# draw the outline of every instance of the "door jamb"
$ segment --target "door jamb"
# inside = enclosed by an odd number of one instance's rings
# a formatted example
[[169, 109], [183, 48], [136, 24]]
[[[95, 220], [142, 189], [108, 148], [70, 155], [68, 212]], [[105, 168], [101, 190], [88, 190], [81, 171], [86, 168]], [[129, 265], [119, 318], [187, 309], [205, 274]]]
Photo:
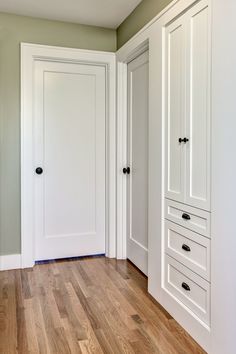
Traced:
[[34, 62], [37, 60], [45, 60], [85, 64], [90, 65], [97, 65], [105, 67], [106, 73], [106, 244], [105, 248], [107, 257], [112, 258], [116, 256], [116, 65], [116, 57], [115, 53], [50, 46], [25, 43], [21, 43], [21, 264], [22, 268], [33, 267], [35, 262], [34, 255], [34, 192], [33, 138], [33, 76]]

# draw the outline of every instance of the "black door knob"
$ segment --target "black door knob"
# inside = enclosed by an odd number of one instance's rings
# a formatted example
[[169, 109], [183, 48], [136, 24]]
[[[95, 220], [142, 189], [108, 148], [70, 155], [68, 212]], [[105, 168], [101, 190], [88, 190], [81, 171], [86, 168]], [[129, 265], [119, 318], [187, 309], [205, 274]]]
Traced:
[[126, 167], [128, 168], [123, 168], [123, 173], [126, 174], [130, 174], [130, 167]]
[[43, 169], [41, 167], [37, 167], [35, 171], [37, 175], [38, 174], [39, 175], [43, 173]]

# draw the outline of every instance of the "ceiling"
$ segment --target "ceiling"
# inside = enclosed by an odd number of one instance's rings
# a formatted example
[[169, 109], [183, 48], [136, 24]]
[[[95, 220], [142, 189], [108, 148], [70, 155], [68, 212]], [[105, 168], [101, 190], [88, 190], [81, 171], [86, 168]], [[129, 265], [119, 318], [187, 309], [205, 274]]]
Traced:
[[117, 28], [123, 21], [134, 9], [142, 0], [0, 0], [0, 12], [5, 12], [15, 14], [62, 21], [84, 24], [112, 28]]

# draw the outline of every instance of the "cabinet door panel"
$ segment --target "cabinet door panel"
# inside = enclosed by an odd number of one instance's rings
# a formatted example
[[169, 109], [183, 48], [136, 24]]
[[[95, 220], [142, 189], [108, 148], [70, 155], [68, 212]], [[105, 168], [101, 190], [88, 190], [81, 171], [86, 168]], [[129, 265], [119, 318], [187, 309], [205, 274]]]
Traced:
[[165, 108], [166, 140], [166, 196], [177, 201], [184, 201], [184, 167], [185, 153], [184, 144], [179, 144], [179, 138], [183, 137], [184, 131], [185, 109], [184, 99], [185, 93], [185, 29], [181, 18], [180, 18], [166, 28], [165, 47], [166, 47], [165, 66]]
[[200, 3], [192, 9], [188, 15], [187, 48], [187, 100], [186, 104], [187, 110], [186, 124], [187, 134], [190, 140], [186, 147], [186, 203], [204, 209], [209, 210], [210, 204], [210, 188], [209, 184], [210, 176], [210, 130], [209, 97], [209, 50], [208, 39], [209, 35], [208, 26], [208, 7]]

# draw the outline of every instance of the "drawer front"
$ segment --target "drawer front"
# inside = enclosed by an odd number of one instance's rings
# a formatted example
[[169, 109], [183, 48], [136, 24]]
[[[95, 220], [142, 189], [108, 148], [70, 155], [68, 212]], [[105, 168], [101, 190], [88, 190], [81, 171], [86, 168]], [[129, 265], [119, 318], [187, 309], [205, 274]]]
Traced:
[[172, 258], [165, 254], [165, 270], [164, 287], [173, 297], [177, 299], [181, 302], [201, 320], [208, 325], [210, 324], [210, 287], [209, 283]]
[[209, 239], [191, 231], [178, 225], [168, 221], [165, 221], [165, 252], [173, 258], [180, 262], [195, 272], [209, 281], [210, 279], [210, 241]]
[[205, 211], [188, 206], [184, 204], [180, 203], [167, 199], [165, 199], [165, 218], [191, 230], [198, 233], [210, 238], [210, 213]]

